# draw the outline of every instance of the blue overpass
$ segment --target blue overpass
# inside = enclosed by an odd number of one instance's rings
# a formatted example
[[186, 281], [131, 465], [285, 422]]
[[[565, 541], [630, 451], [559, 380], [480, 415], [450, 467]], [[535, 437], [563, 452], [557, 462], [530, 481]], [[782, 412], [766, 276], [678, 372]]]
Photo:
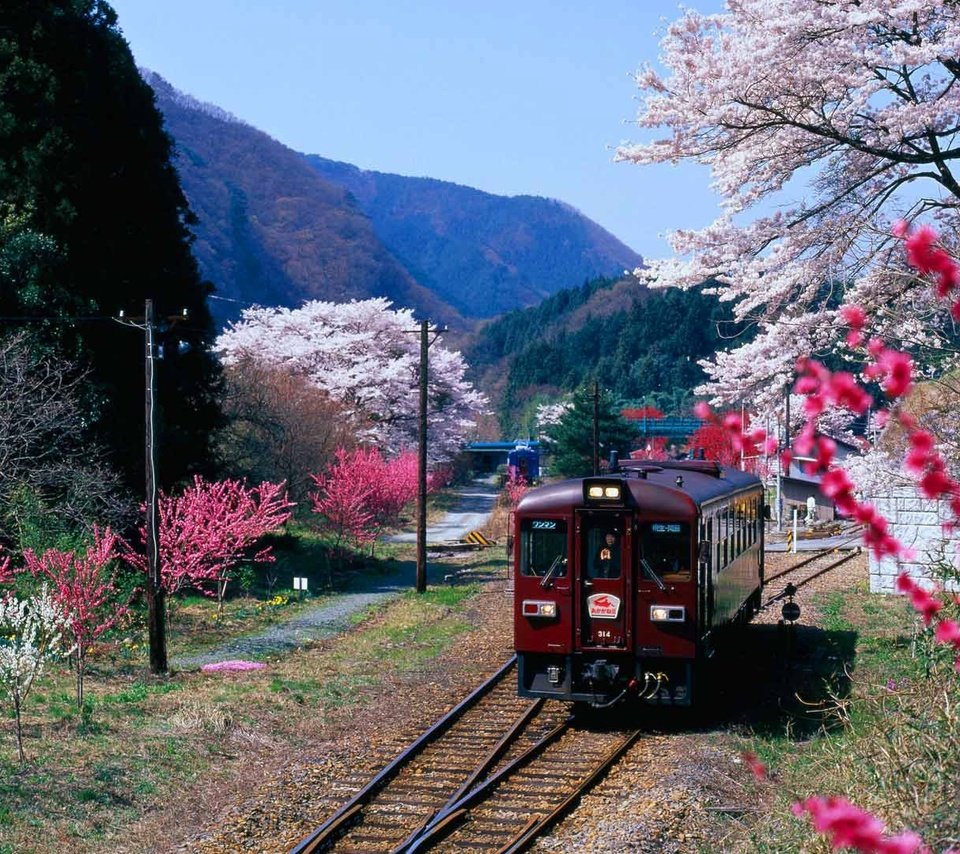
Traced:
[[652, 418], [630, 419], [630, 423], [635, 426], [641, 438], [661, 437], [674, 440], [687, 439], [703, 426], [704, 422], [696, 418], [670, 417]]

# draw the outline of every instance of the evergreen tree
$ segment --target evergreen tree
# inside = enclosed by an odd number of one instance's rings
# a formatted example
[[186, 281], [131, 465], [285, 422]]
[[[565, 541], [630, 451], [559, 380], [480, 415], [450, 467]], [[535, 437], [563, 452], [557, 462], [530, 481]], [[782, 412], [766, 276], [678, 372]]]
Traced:
[[205, 300], [209, 286], [202, 282], [190, 249], [190, 213], [171, 161], [172, 147], [148, 86], [141, 79], [111, 7], [100, 0], [8, 0], [0, 6], [0, 193], [8, 228], [2, 254], [14, 255], [16, 265], [0, 265], [0, 315], [52, 319], [38, 324], [45, 338], [61, 347], [65, 358], [92, 368], [84, 404], [95, 429], [132, 485], [139, 484], [143, 465], [144, 336], [140, 330], [121, 327], [110, 320], [69, 323], [68, 318], [143, 316], [145, 298], [153, 298], [159, 319], [188, 312], [188, 320], [177, 325], [176, 336], [189, 347], [167, 346], [157, 375], [164, 432], [161, 439], [161, 478], [168, 483], [199, 467], [207, 457], [208, 437], [218, 418], [215, 400], [218, 371], [208, 349], [213, 332]]
[[[551, 470], [553, 474], [571, 477], [587, 476], [593, 472], [594, 438], [594, 386], [588, 383], [575, 391], [572, 404], [558, 423], [550, 428], [546, 440], [546, 448], [552, 459]], [[610, 393], [604, 389], [600, 389], [597, 411], [598, 436], [599, 442], [598, 456], [601, 461], [608, 459], [610, 452], [615, 450], [623, 457], [627, 456], [637, 441], [637, 429], [621, 416]]]

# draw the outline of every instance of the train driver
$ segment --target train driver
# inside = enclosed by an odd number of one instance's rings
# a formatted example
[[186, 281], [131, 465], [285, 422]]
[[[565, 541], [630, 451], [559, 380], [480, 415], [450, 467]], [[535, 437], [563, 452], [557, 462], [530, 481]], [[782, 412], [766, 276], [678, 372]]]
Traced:
[[590, 576], [596, 578], [615, 578], [620, 576], [620, 548], [617, 536], [614, 531], [607, 531], [593, 561]]

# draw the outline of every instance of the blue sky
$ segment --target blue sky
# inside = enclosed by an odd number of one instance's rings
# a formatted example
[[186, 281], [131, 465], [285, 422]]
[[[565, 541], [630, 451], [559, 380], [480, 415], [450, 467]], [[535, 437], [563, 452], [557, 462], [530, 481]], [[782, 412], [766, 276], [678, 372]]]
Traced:
[[[137, 61], [190, 95], [221, 107], [292, 148], [381, 171], [443, 179], [503, 195], [530, 194], [557, 198], [574, 206], [649, 259], [666, 255], [665, 230], [707, 225], [719, 210], [703, 167], [644, 167], [612, 162], [614, 146], [641, 138], [629, 121], [638, 107], [631, 75], [644, 61], [656, 61], [660, 31], [679, 14], [676, 0], [597, 4], [573, 0], [495, 0], [468, 3], [457, 0], [365, 0], [163, 0], [110, 0]], [[687, 6], [715, 12], [721, 0], [687, 0]]]

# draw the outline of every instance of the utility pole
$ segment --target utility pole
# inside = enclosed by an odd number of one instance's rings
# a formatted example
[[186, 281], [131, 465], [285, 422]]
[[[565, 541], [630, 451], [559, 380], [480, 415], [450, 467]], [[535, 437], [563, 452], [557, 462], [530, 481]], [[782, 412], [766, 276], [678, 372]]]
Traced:
[[156, 479], [157, 457], [156, 420], [156, 387], [155, 364], [157, 353], [155, 342], [155, 322], [153, 300], [147, 299], [145, 303], [145, 432], [146, 540], [147, 573], [146, 594], [148, 609], [148, 626], [150, 654], [150, 670], [155, 675], [165, 674], [168, 668], [165, 631], [165, 604], [161, 576], [157, 524], [157, 486]]
[[416, 576], [416, 593], [426, 593], [426, 512], [427, 490], [427, 421], [429, 326], [427, 319], [420, 323], [420, 357], [418, 455], [418, 502]]
[[[429, 348], [433, 341], [429, 339], [429, 321], [423, 320], [419, 325], [420, 345], [419, 389], [418, 470], [417, 533], [416, 579], [415, 588], [417, 593], [426, 593], [426, 526], [427, 480], [427, 443], [428, 365], [428, 356]], [[437, 326], [433, 331], [438, 335], [447, 329], [443, 326]]]

